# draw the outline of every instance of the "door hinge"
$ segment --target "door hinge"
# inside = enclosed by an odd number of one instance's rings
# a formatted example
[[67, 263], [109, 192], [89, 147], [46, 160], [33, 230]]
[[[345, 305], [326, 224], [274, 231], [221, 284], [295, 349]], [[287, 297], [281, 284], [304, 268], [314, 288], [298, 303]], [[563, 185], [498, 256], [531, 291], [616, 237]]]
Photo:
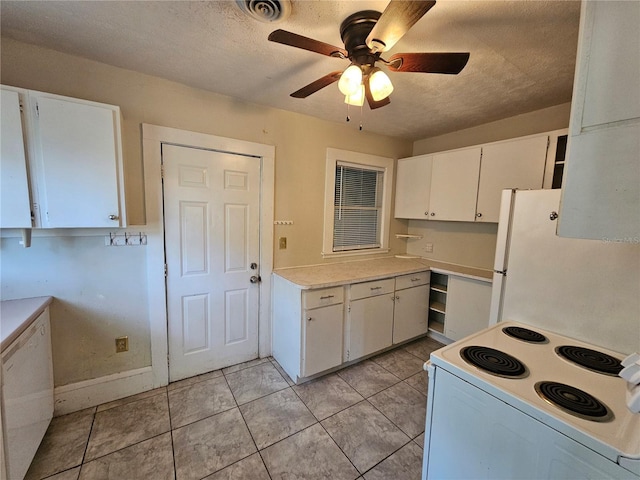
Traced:
[[168, 268], [167, 264], [164, 264], [164, 276], [167, 277], [168, 273]]
[[347, 308], [348, 313], [352, 312], [351, 311], [351, 305], [349, 304]]
[[39, 106], [37, 102], [35, 106], [36, 111], [36, 115], [39, 116]]
[[161, 165], [161, 178], [164, 179], [164, 165]]

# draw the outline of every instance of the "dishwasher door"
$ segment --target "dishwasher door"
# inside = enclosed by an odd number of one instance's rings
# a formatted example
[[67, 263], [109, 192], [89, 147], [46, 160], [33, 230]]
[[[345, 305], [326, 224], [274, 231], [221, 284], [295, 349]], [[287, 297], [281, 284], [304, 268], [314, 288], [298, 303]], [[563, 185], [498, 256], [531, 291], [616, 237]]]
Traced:
[[3, 436], [6, 466], [9, 479], [20, 479], [24, 477], [53, 416], [54, 403], [51, 341], [49, 312], [47, 308], [5, 351], [2, 356], [2, 406]]

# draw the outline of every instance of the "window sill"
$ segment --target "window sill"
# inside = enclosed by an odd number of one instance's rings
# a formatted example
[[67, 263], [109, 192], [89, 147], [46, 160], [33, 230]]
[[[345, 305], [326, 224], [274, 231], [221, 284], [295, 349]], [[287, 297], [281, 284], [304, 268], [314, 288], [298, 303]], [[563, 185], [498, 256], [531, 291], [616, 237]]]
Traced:
[[363, 251], [356, 251], [334, 252], [330, 252], [328, 253], [322, 252], [322, 258], [335, 258], [339, 257], [360, 256], [367, 255], [382, 254], [390, 252], [390, 248], [380, 248], [378, 249], [374, 249]]

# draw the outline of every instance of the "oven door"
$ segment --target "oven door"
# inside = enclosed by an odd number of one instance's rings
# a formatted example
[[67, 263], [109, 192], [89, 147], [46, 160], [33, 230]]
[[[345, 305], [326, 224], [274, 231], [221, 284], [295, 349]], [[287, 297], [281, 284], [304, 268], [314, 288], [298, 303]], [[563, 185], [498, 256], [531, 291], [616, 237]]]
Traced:
[[636, 478], [629, 471], [504, 402], [440, 367], [431, 365], [429, 369], [429, 386], [423, 470], [422, 479], [525, 479]]

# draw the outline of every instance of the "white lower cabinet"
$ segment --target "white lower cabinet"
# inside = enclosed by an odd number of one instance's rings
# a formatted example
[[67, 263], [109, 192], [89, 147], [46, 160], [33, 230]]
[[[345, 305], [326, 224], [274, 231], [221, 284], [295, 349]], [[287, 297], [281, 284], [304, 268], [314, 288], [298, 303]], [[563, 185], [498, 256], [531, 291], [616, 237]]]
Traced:
[[427, 333], [428, 329], [429, 297], [429, 287], [430, 271], [415, 274], [402, 276], [396, 278], [396, 287], [394, 313], [393, 338], [393, 344], [397, 344], [418, 336]]
[[340, 365], [343, 361], [344, 290], [344, 286], [305, 290], [274, 273], [273, 278], [273, 355], [292, 380], [297, 383], [302, 379]]
[[397, 344], [427, 333], [427, 327], [430, 271], [423, 271], [414, 274], [395, 276], [374, 281], [317, 289], [304, 289], [275, 274], [273, 278], [273, 356], [295, 383], [349, 362], [368, 356]]
[[304, 324], [303, 335], [304, 343], [302, 367], [302, 376], [307, 377], [340, 365], [342, 360], [343, 303], [330, 306], [304, 310]]
[[345, 324], [345, 361], [352, 361], [388, 347], [392, 345], [393, 320], [394, 316], [394, 279], [385, 279], [381, 280], [350, 285], [350, 298], [347, 317]]
[[434, 272], [431, 284], [429, 328], [451, 340], [458, 340], [489, 326], [489, 320], [491, 297], [491, 282], [465, 277]]
[[429, 271], [380, 280], [350, 285], [345, 329], [345, 361], [352, 361], [427, 333], [428, 329]]

